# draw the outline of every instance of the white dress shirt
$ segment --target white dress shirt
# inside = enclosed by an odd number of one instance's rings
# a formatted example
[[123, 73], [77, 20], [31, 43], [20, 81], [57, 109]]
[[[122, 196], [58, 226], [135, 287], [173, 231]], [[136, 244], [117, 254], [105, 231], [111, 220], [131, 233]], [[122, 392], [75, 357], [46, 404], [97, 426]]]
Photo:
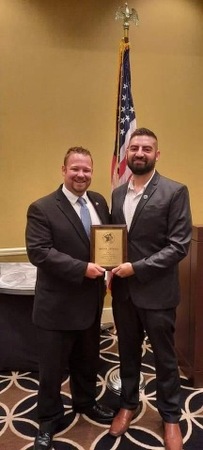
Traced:
[[[93, 205], [90, 201], [88, 197], [86, 191], [82, 196], [85, 200], [90, 213], [92, 225], [100, 225], [101, 223], [101, 221]], [[80, 204], [76, 201], [78, 200], [78, 196], [77, 196], [67, 189], [63, 183], [62, 190], [63, 192], [67, 199], [68, 199], [78, 215], [80, 218]]]

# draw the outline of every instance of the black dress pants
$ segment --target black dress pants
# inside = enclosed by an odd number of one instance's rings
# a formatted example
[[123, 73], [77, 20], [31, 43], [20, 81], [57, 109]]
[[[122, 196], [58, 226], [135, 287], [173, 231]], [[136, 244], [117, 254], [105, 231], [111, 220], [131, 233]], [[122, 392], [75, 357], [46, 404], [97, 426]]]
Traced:
[[77, 410], [88, 408], [95, 403], [96, 393], [96, 383], [99, 364], [100, 319], [99, 316], [88, 330], [66, 331], [48, 330], [37, 327], [37, 335], [39, 347], [39, 381], [38, 404], [38, 415], [41, 431], [54, 431], [55, 427], [64, 414], [63, 402], [60, 394], [61, 386], [64, 374], [67, 369], [70, 375], [70, 386], [71, 390], [73, 407]]
[[117, 301], [113, 300], [113, 308], [115, 323], [118, 335], [118, 344], [120, 356], [120, 371], [122, 387], [121, 392], [121, 407], [129, 409], [133, 409], [137, 407], [139, 400], [139, 385], [141, 366], [142, 350], [142, 346], [145, 330], [150, 341], [154, 355], [156, 374], [157, 406], [158, 410], [164, 421], [172, 423], [178, 423], [180, 416], [180, 380], [174, 345], [174, 338], [176, 311], [175, 308], [163, 310], [149, 310], [136, 307], [128, 297], [128, 301]]

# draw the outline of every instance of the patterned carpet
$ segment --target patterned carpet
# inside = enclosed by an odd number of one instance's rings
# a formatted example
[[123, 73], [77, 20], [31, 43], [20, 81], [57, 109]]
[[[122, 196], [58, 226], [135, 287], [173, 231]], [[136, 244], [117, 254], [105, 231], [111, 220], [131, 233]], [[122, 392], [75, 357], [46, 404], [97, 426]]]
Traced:
[[[134, 420], [125, 435], [119, 438], [113, 438], [108, 433], [108, 426], [93, 422], [84, 415], [74, 414], [71, 408], [71, 400], [68, 375], [64, 379], [61, 391], [66, 411], [63, 429], [55, 436], [53, 445], [55, 450], [103, 450], [164, 450], [161, 420], [156, 408], [155, 372], [151, 347], [146, 338], [143, 345], [143, 355], [142, 372], [146, 386], [140, 392], [141, 405], [139, 414]], [[0, 450], [32, 450], [34, 437], [37, 429], [36, 409], [38, 382], [38, 373], [28, 372], [24, 373], [18, 372], [0, 373]], [[181, 374], [182, 398], [182, 408], [181, 427], [184, 444], [184, 450], [203, 450], [203, 389], [196, 389], [191, 387], [187, 379]], [[100, 368], [97, 385], [99, 401], [115, 408], [119, 408], [119, 397], [116, 392], [109, 388], [110, 381], [114, 380], [111, 373], [120, 366], [117, 350], [117, 338], [112, 329], [108, 331], [103, 331], [101, 335]]]

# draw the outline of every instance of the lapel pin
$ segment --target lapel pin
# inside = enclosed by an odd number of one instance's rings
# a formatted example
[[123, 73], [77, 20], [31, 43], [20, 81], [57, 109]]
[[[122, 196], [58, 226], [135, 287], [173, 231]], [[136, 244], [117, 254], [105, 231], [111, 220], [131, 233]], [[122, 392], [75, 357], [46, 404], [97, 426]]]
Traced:
[[99, 205], [98, 201], [97, 203], [96, 201], [96, 205]]
[[144, 200], [145, 198], [145, 201], [148, 197], [149, 196], [145, 194], [143, 197]]

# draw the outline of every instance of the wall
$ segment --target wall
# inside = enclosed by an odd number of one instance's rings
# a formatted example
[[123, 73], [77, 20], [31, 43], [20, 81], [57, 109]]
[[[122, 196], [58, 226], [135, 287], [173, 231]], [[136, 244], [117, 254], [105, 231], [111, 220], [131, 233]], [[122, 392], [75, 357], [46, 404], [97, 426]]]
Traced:
[[[123, 36], [122, 23], [114, 20], [115, 12], [122, 2], [111, 0], [106, 1], [94, 0], [73, 1], [67, 0], [0, 0], [0, 27], [1, 31], [0, 48], [1, 69], [0, 78], [1, 99], [0, 106], [0, 193], [1, 216], [0, 227], [0, 247], [24, 247], [24, 232], [27, 207], [31, 201], [52, 191], [62, 182], [61, 167], [64, 153], [71, 145], [86, 145], [92, 152], [95, 162], [92, 188], [101, 191], [110, 201], [110, 169], [114, 140], [119, 40]], [[194, 223], [203, 222], [203, 201], [202, 153], [203, 93], [202, 87], [203, 71], [203, 2], [195, 0], [130, 0], [128, 6], [136, 8], [140, 19], [139, 27], [130, 25], [132, 90], [137, 114], [138, 126], [146, 126], [153, 129], [159, 136], [161, 156], [157, 169], [165, 175], [185, 183], [189, 186]]]

